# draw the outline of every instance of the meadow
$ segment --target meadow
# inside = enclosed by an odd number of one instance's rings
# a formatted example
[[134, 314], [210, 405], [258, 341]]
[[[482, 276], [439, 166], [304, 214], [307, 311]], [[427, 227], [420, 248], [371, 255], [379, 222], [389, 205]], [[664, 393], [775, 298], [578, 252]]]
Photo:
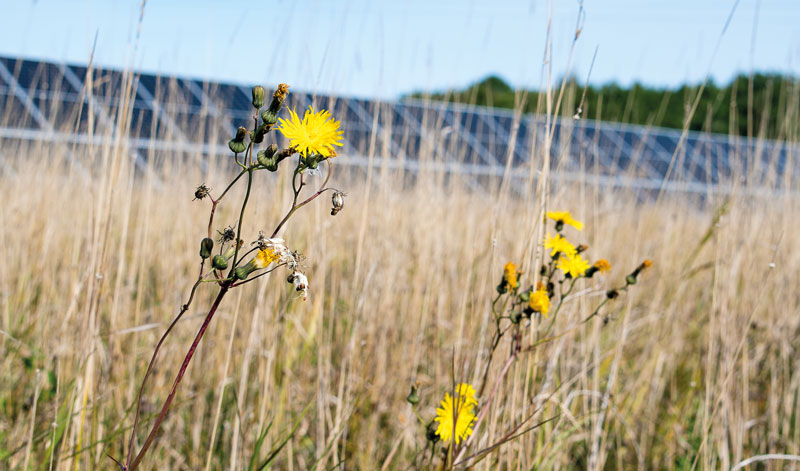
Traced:
[[[491, 307], [505, 264], [512, 260], [531, 281], [540, 268], [546, 211], [567, 210], [587, 226], [569, 236], [612, 264], [609, 273], [583, 281], [566, 301], [549, 337], [511, 360], [511, 338], [502, 338], [489, 371], [489, 387], [478, 399], [487, 412], [457, 468], [489, 469], [594, 470], [792, 469], [800, 459], [800, 315], [800, 247], [797, 198], [793, 184], [760, 197], [738, 183], [725, 193], [644, 195], [632, 189], [603, 187], [580, 177], [571, 182], [551, 180], [543, 158], [534, 155], [530, 180], [487, 178], [477, 187], [432, 165], [414, 173], [388, 165], [373, 146], [368, 167], [337, 165], [334, 180], [347, 194], [343, 210], [331, 217], [329, 197], [319, 199], [291, 220], [281, 235], [305, 256], [310, 289], [304, 302], [279, 271], [227, 296], [198, 350], [142, 469], [397, 469], [436, 469], [442, 443], [430, 447], [419, 419], [431, 421], [444, 394], [457, 383], [481, 384], [494, 328]], [[109, 138], [103, 145], [75, 145], [8, 139], [0, 143], [3, 158], [0, 242], [0, 470], [115, 469], [109, 457], [124, 457], [139, 385], [156, 341], [185, 301], [197, 271], [199, 241], [205, 236], [209, 202], [193, 199], [197, 185], [223, 189], [235, 168], [231, 159], [212, 155], [203, 170], [196, 156], [149, 149], [146, 170], [136, 169], [123, 142]], [[164, 346], [143, 398], [142, 424], [151, 424], [217, 289], [208, 283]], [[290, 174], [256, 173], [244, 234], [270, 230], [292, 202]], [[605, 306], [601, 315], [584, 322], [606, 293], [646, 258], [654, 263], [631, 289]], [[213, 231], [238, 222], [236, 205], [219, 207]], [[536, 318], [522, 324], [522, 335], [534, 340], [546, 321]], [[416, 383], [420, 403], [414, 408], [406, 399]], [[75, 161], [90, 169], [89, 180], [76, 169]], [[232, 188], [231, 199], [242, 198], [243, 187]], [[472, 459], [467, 458], [501, 441], [506, 442]]]

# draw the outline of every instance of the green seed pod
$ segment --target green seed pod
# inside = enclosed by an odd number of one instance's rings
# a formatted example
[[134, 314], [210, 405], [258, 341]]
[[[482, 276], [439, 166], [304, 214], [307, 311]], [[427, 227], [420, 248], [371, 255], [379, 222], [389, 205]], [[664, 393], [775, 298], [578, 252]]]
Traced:
[[251, 270], [248, 270], [248, 268], [246, 264], [245, 266], [241, 266], [236, 268], [234, 271], [234, 277], [237, 279], [242, 280], [246, 279], [249, 274], [250, 274]]
[[219, 270], [223, 270], [227, 268], [228, 267], [228, 263], [226, 258], [220, 255], [217, 255], [213, 257], [212, 262], [212, 267], [215, 269]]
[[411, 390], [409, 394], [406, 399], [410, 404], [415, 405], [419, 403], [420, 399], [419, 395], [418, 394], [416, 385], [412, 385]]
[[626, 282], [628, 285], [632, 285], [636, 284], [637, 280], [637, 278], [638, 272], [637, 274], [633, 274], [633, 273], [626, 276]]
[[315, 153], [304, 158], [303, 161], [304, 165], [308, 168], [313, 170], [318, 168], [319, 160], [320, 160], [320, 156], [316, 155]]
[[273, 111], [270, 109], [266, 109], [261, 113], [261, 117], [264, 123], [271, 126], [277, 123], [277, 112]]
[[258, 152], [257, 157], [257, 161], [263, 166], [268, 167], [274, 165], [278, 165], [275, 158], [275, 154], [277, 151], [277, 145], [272, 144], [263, 150]]
[[274, 93], [268, 109], [261, 113], [261, 117], [266, 124], [273, 125], [277, 122], [277, 116], [288, 94], [288, 90], [289, 86], [285, 84], [280, 84]]
[[264, 105], [265, 90], [262, 86], [258, 85], [253, 87], [252, 92], [252, 104], [254, 108], [259, 109]]
[[431, 442], [434, 443], [438, 442], [440, 438], [436, 431], [437, 427], [433, 421], [427, 425], [426, 430], [426, 439]]
[[210, 256], [213, 249], [214, 243], [212, 239], [208, 238], [204, 238], [201, 242], [200, 255], [202, 259], [206, 259]]
[[229, 141], [229, 148], [235, 153], [241, 153], [245, 151], [246, 145], [244, 141], [247, 131], [244, 127], [240, 127], [237, 129], [237, 133], [235, 137]]

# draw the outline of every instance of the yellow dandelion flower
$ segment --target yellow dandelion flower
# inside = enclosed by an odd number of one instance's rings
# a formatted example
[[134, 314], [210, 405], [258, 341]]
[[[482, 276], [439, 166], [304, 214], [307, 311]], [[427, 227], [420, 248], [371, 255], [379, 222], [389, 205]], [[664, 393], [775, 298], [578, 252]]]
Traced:
[[555, 254], [559, 252], [568, 256], [576, 255], [577, 251], [576, 247], [571, 244], [568, 240], [559, 234], [552, 238], [548, 233], [548, 235], [544, 245], [546, 249], [551, 249], [551, 257], [555, 256]]
[[610, 263], [605, 259], [600, 259], [595, 262], [593, 266], [598, 269], [601, 273], [605, 273], [609, 271], [611, 267]]
[[650, 268], [653, 264], [653, 262], [649, 259], [647, 259], [643, 261], [642, 264], [643, 269], [646, 268]]
[[267, 267], [271, 263], [276, 261], [280, 258], [279, 254], [275, 253], [272, 249], [268, 248], [259, 251], [254, 259], [254, 265], [257, 269], [261, 269]]
[[573, 278], [577, 278], [583, 275], [590, 266], [579, 254], [572, 256], [562, 256], [557, 263], [557, 268], [563, 271], [563, 273], [568, 274]]
[[559, 212], [547, 212], [547, 217], [553, 220], [558, 224], [566, 224], [572, 226], [579, 231], [581, 231], [583, 227], [583, 223], [574, 219], [568, 211], [561, 211]]
[[504, 267], [504, 278], [510, 289], [516, 289], [518, 285], [517, 272], [517, 268], [515, 264], [509, 261]]
[[326, 110], [316, 111], [310, 106], [301, 121], [295, 110], [290, 110], [290, 120], [279, 119], [279, 129], [285, 137], [290, 140], [290, 146], [296, 148], [299, 153], [304, 156], [315, 154], [328, 158], [337, 155], [333, 146], [342, 146], [342, 139], [343, 131], [339, 129], [340, 123], [331, 117], [330, 112]]
[[529, 303], [530, 308], [535, 311], [540, 313], [546, 317], [548, 317], [548, 315], [550, 304], [550, 299], [546, 289], [541, 288], [530, 294]]
[[474, 388], [469, 384], [463, 383], [456, 388], [456, 400], [447, 392], [437, 411], [437, 417], [434, 419], [438, 424], [436, 432], [443, 441], [447, 442], [453, 439], [457, 445], [472, 434], [472, 426], [475, 420], [476, 416], [474, 409], [478, 401], [474, 397], [475, 392]]

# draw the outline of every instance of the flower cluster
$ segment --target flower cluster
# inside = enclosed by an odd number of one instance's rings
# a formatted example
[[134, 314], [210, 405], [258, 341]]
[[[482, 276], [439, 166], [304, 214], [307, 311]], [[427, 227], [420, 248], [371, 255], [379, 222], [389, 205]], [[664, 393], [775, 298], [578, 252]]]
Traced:
[[[180, 383], [196, 349], [224, 297], [231, 291], [283, 266], [290, 272], [287, 280], [305, 301], [308, 295], [309, 280], [302, 270], [298, 253], [289, 249], [285, 241], [277, 236], [285, 224], [299, 209], [312, 201], [326, 191], [332, 191], [333, 215], [342, 210], [345, 193], [335, 188], [327, 187], [332, 167], [331, 159], [336, 155], [335, 147], [341, 147], [343, 132], [329, 111], [310, 108], [301, 120], [293, 109], [288, 120], [277, 118], [290, 91], [287, 84], [279, 84], [265, 110], [265, 89], [259, 85], [252, 89], [252, 104], [256, 111], [251, 130], [241, 125], [227, 144], [240, 171], [220, 194], [213, 193], [204, 183], [194, 190], [194, 200], [210, 201], [210, 211], [206, 236], [200, 242], [200, 273], [193, 287], [187, 303], [183, 305], [173, 324], [190, 308], [196, 290], [203, 282], [214, 283], [218, 286], [218, 294], [192, 344], [174, 381], [174, 389]], [[259, 174], [278, 171], [282, 162], [288, 161], [295, 153], [298, 157], [292, 175], [293, 202], [268, 238], [261, 231], [249, 247], [245, 247], [242, 231], [247, 205]], [[157, 344], [149, 367], [142, 381], [129, 446], [130, 453], [124, 464], [117, 462], [121, 468], [130, 471], [137, 469], [148, 450], [171, 404], [174, 393], [167, 398], [141, 449], [133, 453], [144, 388], [161, 345], [171, 331], [171, 326]], [[216, 209], [233, 186], [246, 182], [244, 197], [237, 207], [238, 223], [217, 231], [219, 235], [216, 248], [212, 234]], [[329, 172], [321, 186], [311, 195], [300, 196], [308, 183], [304, 178], [304, 172], [315, 170], [324, 162]], [[256, 149], [279, 122], [278, 130], [289, 140], [289, 147], [280, 150], [275, 142], [260, 150]]]
[[[513, 324], [517, 324], [523, 319], [529, 319], [536, 314], [546, 318], [557, 313], [564, 300], [570, 295], [578, 280], [592, 278], [599, 273], [604, 275], [610, 272], [611, 266], [608, 260], [602, 258], [597, 260], [592, 264], [585, 257], [589, 247], [582, 244], [574, 245], [563, 232], [569, 226], [581, 232], [585, 224], [575, 218], [567, 211], [549, 212], [545, 215], [555, 223], [555, 235], [547, 234], [543, 245], [549, 260], [539, 269], [539, 281], [525, 289], [520, 288], [519, 278], [521, 274], [513, 262], [509, 262], [505, 265], [502, 278], [497, 287], [498, 296], [493, 304], [493, 308], [498, 326], [501, 319], [508, 318]], [[645, 269], [653, 264], [647, 259], [627, 276], [625, 286], [608, 291], [607, 299], [612, 299], [628, 286], [635, 284], [638, 276]], [[507, 315], [496, 312], [495, 308], [501, 297], [507, 294], [511, 296]]]

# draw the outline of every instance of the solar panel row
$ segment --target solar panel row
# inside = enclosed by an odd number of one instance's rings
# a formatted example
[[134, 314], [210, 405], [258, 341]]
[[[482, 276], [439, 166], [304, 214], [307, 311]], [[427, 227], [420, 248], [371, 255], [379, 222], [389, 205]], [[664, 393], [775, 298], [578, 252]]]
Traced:
[[[702, 186], [750, 178], [749, 184], [779, 187], [784, 182], [796, 182], [800, 174], [800, 148], [794, 144], [730, 136], [562, 118], [549, 125], [545, 117], [470, 106], [420, 101], [386, 102], [318, 95], [293, 91], [286, 104], [300, 111], [311, 105], [329, 109], [344, 125], [347, 155], [366, 156], [372, 147], [411, 168], [422, 159], [489, 174], [500, 174], [509, 162], [512, 168], [524, 168], [532, 155], [543, 156], [549, 139], [551, 164], [561, 172], [589, 171], [595, 175], [613, 178], [623, 175], [638, 181], [660, 182], [665, 179]], [[116, 132], [116, 126], [125, 125], [127, 134], [137, 142], [174, 141], [181, 143], [201, 143], [212, 149], [223, 147], [238, 124], [248, 123], [252, 116], [249, 88], [242, 85], [206, 82], [185, 78], [138, 74], [102, 69], [93, 70], [90, 82], [87, 67], [0, 57], [0, 124], [6, 128], [48, 131], [67, 127], [77, 134], [88, 132], [90, 113], [98, 127]], [[136, 91], [131, 104], [123, 102], [127, 85]]]

